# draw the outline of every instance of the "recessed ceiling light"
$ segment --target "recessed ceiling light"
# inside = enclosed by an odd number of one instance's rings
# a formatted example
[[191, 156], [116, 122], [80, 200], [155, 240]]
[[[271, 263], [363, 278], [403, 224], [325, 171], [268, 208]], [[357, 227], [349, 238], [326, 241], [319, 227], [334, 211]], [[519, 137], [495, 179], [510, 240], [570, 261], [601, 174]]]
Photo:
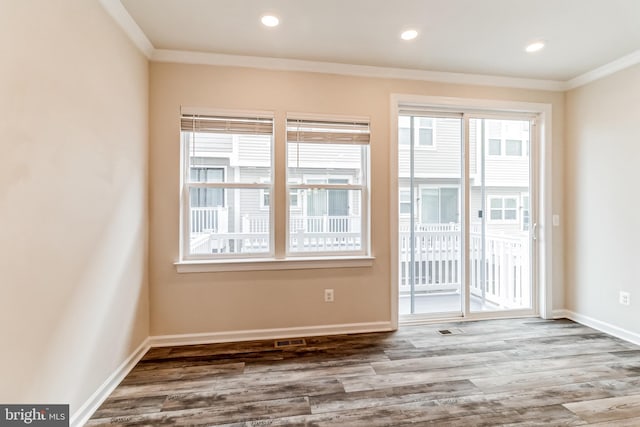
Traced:
[[416, 38], [418, 34], [419, 33], [415, 30], [411, 29], [412, 30], [407, 30], [401, 33], [401, 38], [404, 40], [411, 40]]
[[545, 43], [541, 41], [537, 41], [530, 44], [526, 46], [525, 50], [527, 51], [525, 52], [531, 53], [536, 52], [544, 48], [545, 44]]
[[263, 15], [261, 19], [262, 24], [263, 24], [268, 27], [274, 27], [278, 25], [279, 24], [279, 20], [276, 16], [270, 15]]

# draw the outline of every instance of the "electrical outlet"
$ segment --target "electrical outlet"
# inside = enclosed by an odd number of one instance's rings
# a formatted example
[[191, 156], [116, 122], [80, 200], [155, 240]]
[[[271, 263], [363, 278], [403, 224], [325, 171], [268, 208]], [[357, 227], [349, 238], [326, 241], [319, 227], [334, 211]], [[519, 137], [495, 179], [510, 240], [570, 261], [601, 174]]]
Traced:
[[332, 289], [325, 289], [324, 292], [324, 301], [327, 302], [334, 302], [334, 290]]
[[623, 305], [630, 305], [630, 292], [620, 291], [619, 296], [619, 303]]

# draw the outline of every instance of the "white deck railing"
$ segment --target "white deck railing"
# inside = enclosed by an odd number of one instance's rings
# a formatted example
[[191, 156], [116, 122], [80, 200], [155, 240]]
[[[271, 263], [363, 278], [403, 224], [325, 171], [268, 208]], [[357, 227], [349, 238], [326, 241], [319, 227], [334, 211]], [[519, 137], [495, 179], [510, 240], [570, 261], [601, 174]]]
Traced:
[[[531, 306], [528, 233], [520, 232], [508, 234], [489, 231], [485, 236], [483, 247], [479, 224], [472, 224], [470, 232], [469, 263], [470, 290], [472, 294], [503, 307]], [[399, 236], [399, 288], [401, 295], [411, 292], [411, 275], [415, 292], [425, 294], [439, 292], [460, 292], [463, 281], [461, 275], [461, 235], [458, 224], [415, 224], [414, 229], [414, 242], [412, 251], [410, 228], [407, 224], [401, 225]], [[191, 254], [222, 253], [256, 253], [267, 252], [269, 248], [269, 222], [267, 216], [253, 217], [245, 215], [240, 218], [240, 233], [228, 233], [227, 208], [192, 208]], [[291, 217], [290, 222], [290, 233], [289, 249], [293, 252], [339, 252], [361, 250], [360, 217], [323, 217]], [[413, 270], [411, 265], [413, 251]]]
[[[515, 235], [509, 235], [496, 232], [489, 232], [485, 235], [484, 250], [484, 264], [482, 238], [478, 226], [473, 225], [470, 234], [469, 262], [470, 292], [500, 306], [513, 308], [530, 306], [529, 250], [528, 233], [519, 232]], [[429, 226], [420, 226], [418, 231], [414, 231], [413, 271], [411, 271], [411, 232], [401, 231], [399, 237], [399, 285], [401, 294], [411, 293], [411, 275], [413, 274], [414, 292], [423, 294], [452, 291], [459, 291], [462, 283], [460, 243], [461, 234], [456, 225], [438, 225], [437, 227]]]
[[224, 207], [191, 207], [191, 233], [209, 233], [213, 232], [218, 233], [223, 233], [228, 231], [228, 210]]

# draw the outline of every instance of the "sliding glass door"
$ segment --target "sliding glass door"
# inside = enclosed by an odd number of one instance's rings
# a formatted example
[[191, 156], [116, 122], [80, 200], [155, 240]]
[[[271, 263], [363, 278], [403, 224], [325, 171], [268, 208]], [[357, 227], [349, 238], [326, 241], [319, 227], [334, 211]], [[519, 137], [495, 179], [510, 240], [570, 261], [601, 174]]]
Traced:
[[532, 184], [532, 119], [505, 116], [456, 114], [402, 109], [398, 119], [398, 194], [399, 314], [403, 316], [454, 317], [473, 313], [533, 309], [534, 291], [532, 276], [533, 197]]
[[531, 124], [530, 120], [473, 118], [469, 120], [470, 145], [475, 148], [469, 177], [470, 203], [469, 257], [470, 273], [470, 311], [493, 311], [527, 309], [532, 308], [531, 251]]
[[461, 194], [462, 119], [460, 115], [450, 116], [400, 115], [398, 123], [399, 131], [399, 234], [400, 275], [399, 279], [400, 293], [399, 308], [400, 314], [421, 314], [444, 313], [456, 316], [462, 315]]

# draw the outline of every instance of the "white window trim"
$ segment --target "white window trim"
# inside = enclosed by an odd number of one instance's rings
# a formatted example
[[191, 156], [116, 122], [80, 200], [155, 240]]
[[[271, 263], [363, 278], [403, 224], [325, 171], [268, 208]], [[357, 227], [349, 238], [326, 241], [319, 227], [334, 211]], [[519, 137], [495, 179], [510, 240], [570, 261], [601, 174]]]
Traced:
[[183, 261], [174, 263], [178, 273], [197, 273], [241, 271], [297, 270], [310, 269], [345, 268], [353, 268], [372, 267], [376, 258], [373, 256], [358, 256], [352, 255], [348, 256], [344, 256], [333, 254], [325, 256], [308, 256], [290, 257], [281, 259], [271, 258], [240, 259], [214, 260], [199, 261], [195, 260]]
[[[259, 116], [273, 119], [273, 132], [271, 138], [270, 150], [271, 156], [270, 162], [271, 184], [245, 183], [190, 183], [189, 173], [190, 167], [189, 141], [182, 137], [182, 131], [180, 136], [181, 150], [181, 170], [180, 179], [181, 183], [180, 202], [181, 210], [179, 239], [180, 243], [179, 261], [174, 264], [178, 265], [193, 262], [215, 263], [248, 260], [267, 257], [274, 258], [275, 254], [275, 228], [273, 202], [269, 210], [269, 252], [233, 254], [190, 254], [190, 239], [191, 221], [189, 197], [189, 189], [194, 187], [209, 188], [238, 189], [269, 189], [273, 195], [273, 179], [275, 175], [275, 133], [276, 121], [274, 112], [256, 111], [227, 111], [186, 108], [181, 108], [181, 114], [192, 114], [215, 115], [231, 117]], [[229, 208], [227, 192], [225, 190], [225, 207]], [[226, 167], [224, 178], [228, 177]]]
[[[226, 179], [227, 177], [229, 167], [225, 165], [202, 165], [196, 164], [192, 166], [194, 166], [200, 168], [222, 169], [223, 171], [223, 179]], [[228, 207], [228, 203], [227, 196], [228, 192], [224, 191], [223, 192], [223, 207], [227, 208]], [[187, 191], [187, 195], [189, 194]]]
[[[181, 137], [181, 157], [180, 228], [180, 249], [179, 260], [174, 263], [179, 273], [197, 272], [271, 270], [361, 267], [369, 267], [373, 265], [374, 257], [370, 255], [369, 180], [370, 157], [368, 144], [366, 150], [362, 150], [361, 164], [365, 170], [363, 176], [364, 183], [360, 185], [346, 184], [305, 185], [287, 182], [285, 186], [286, 196], [286, 221], [289, 221], [289, 210], [302, 211], [301, 189], [323, 187], [329, 189], [359, 190], [361, 194], [361, 243], [362, 251], [301, 252], [288, 256], [286, 247], [285, 253], [276, 252], [276, 240], [283, 239], [288, 247], [289, 238], [287, 222], [284, 235], [275, 235], [275, 211], [279, 209], [275, 204], [275, 165], [281, 163], [286, 169], [288, 156], [286, 152], [283, 159], [276, 158], [275, 148], [277, 129], [282, 125], [274, 112], [240, 111], [227, 111], [181, 108], [181, 114], [197, 114], [236, 117], [258, 116], [271, 118], [273, 122], [273, 134], [271, 140], [271, 183], [189, 183], [189, 141]], [[187, 189], [194, 186], [209, 188], [236, 189], [260, 189], [261, 205], [264, 205], [264, 193], [267, 189], [271, 193], [270, 206], [269, 242], [270, 252], [251, 254], [211, 254], [189, 255], [190, 215]], [[288, 114], [285, 119], [309, 118], [313, 120], [338, 121], [370, 121], [369, 117], [356, 117], [303, 114], [298, 113], [295, 118]], [[297, 205], [290, 206], [291, 194], [297, 191]], [[225, 199], [225, 207], [230, 204]], [[350, 180], [352, 176], [343, 176]]]
[[[361, 163], [361, 176], [364, 181], [360, 184], [290, 184], [288, 175], [289, 143], [285, 140], [285, 160], [287, 191], [295, 189], [299, 190], [316, 188], [329, 189], [357, 190], [361, 192], [360, 206], [361, 228], [360, 234], [361, 244], [361, 250], [353, 251], [307, 252], [292, 252], [290, 246], [291, 237], [289, 228], [290, 224], [290, 213], [289, 198], [287, 197], [286, 207], [285, 236], [285, 259], [303, 258], [324, 260], [336, 257], [355, 257], [359, 259], [363, 257], [370, 257], [371, 250], [370, 245], [371, 222], [369, 201], [370, 197], [370, 172], [371, 166], [370, 155], [371, 145], [367, 144], [367, 150], [362, 150]], [[300, 113], [287, 113], [285, 121], [285, 128], [287, 120], [305, 119], [343, 122], [354, 121], [364, 121], [370, 124], [370, 119], [366, 117], [355, 117]], [[308, 179], [321, 178], [326, 178], [326, 175], [310, 174], [303, 174], [303, 183]], [[302, 204], [303, 216], [307, 213], [306, 201], [299, 198], [297, 202]], [[348, 175], [336, 175], [331, 178], [348, 179], [351, 183], [352, 177]]]
[[[520, 216], [519, 209], [520, 197], [517, 195], [491, 195], [487, 197], [487, 209], [486, 218], [487, 222], [495, 224], [516, 224], [520, 222]], [[502, 200], [502, 206], [500, 209], [502, 213], [502, 219], [491, 219], [491, 210], [498, 210], [495, 208], [491, 209], [491, 201], [494, 200], [498, 200], [498, 199]], [[512, 219], [505, 219], [505, 210], [515, 210], [516, 218]], [[516, 203], [516, 207], [512, 209], [513, 208], [506, 208], [505, 201], [507, 199], [513, 199]]]

